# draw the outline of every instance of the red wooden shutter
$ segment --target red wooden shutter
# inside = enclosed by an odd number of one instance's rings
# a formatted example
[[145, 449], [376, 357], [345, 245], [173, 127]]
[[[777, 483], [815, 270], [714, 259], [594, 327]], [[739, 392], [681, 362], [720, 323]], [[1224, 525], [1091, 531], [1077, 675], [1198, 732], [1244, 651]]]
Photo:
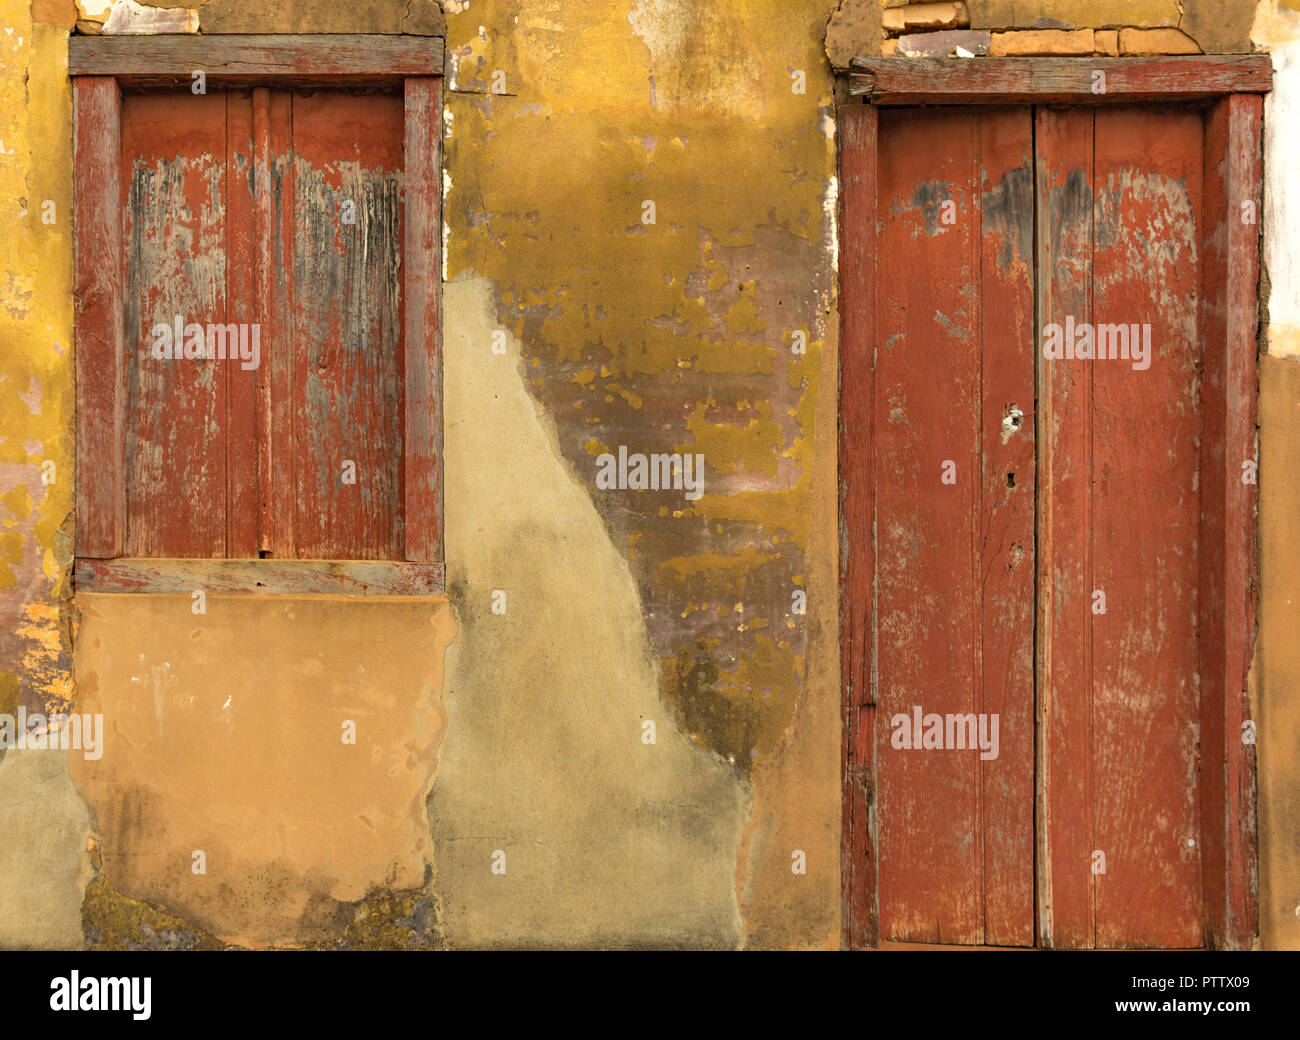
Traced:
[[[128, 93], [122, 100], [121, 208], [125, 249], [125, 524], [124, 555], [139, 557], [254, 557], [398, 560], [406, 555], [407, 476], [431, 484], [427, 463], [409, 475], [406, 447], [407, 328], [403, 311], [405, 97], [399, 95], [257, 88], [192, 94]], [[184, 325], [246, 326], [258, 341], [260, 361], [158, 360], [151, 356], [151, 329], [179, 317]], [[436, 309], [424, 304], [425, 325], [417, 331], [422, 380], [431, 375], [428, 344], [436, 339]], [[415, 559], [427, 559], [439, 526], [422, 517], [426, 535]], [[421, 389], [421, 405], [440, 395]], [[426, 490], [422, 506], [437, 508]]]

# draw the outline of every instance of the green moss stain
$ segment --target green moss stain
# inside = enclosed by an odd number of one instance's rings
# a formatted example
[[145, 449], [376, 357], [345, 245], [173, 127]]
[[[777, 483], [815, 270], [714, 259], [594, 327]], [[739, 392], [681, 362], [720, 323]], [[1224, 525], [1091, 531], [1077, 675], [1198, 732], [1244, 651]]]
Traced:
[[430, 950], [442, 948], [444, 944], [437, 912], [437, 905], [432, 893], [423, 889], [395, 892], [375, 892], [355, 906], [354, 915], [339, 941], [326, 948], [353, 950]]
[[145, 903], [122, 896], [100, 877], [87, 886], [82, 908], [82, 916], [87, 948], [93, 950], [218, 950], [227, 948], [225, 944], [180, 918], [163, 912]]
[[19, 678], [14, 672], [0, 672], [0, 714], [15, 715], [18, 705], [19, 685]]
[[[212, 950], [237, 949], [181, 918], [147, 904], [124, 896], [103, 879], [98, 877], [86, 887], [82, 911], [87, 948], [97, 950]], [[337, 939], [311, 945], [315, 950], [431, 950], [443, 947], [432, 895], [422, 890], [395, 892], [375, 892], [360, 902], [347, 905], [341, 918], [348, 921]]]
[[753, 652], [745, 652], [733, 668], [725, 671], [714, 655], [717, 648], [713, 641], [701, 637], [693, 647], [682, 647], [675, 658], [664, 662], [665, 697], [678, 712], [684, 727], [694, 740], [705, 743], [746, 773], [779, 741], [788, 722], [798, 690], [797, 681], [802, 675], [802, 663], [793, 653], [788, 642], [777, 644], [760, 634]]
[[[102, 847], [94, 842], [89, 853], [97, 875], [87, 886], [82, 907], [82, 921], [88, 950], [231, 950], [240, 948], [224, 942], [183, 918], [165, 912], [145, 902], [124, 896], [98, 873], [102, 865]], [[444, 946], [436, 900], [431, 891], [423, 888], [410, 890], [374, 890], [360, 901], [339, 904], [335, 916], [342, 928], [337, 938], [309, 945], [314, 950], [435, 950]]]

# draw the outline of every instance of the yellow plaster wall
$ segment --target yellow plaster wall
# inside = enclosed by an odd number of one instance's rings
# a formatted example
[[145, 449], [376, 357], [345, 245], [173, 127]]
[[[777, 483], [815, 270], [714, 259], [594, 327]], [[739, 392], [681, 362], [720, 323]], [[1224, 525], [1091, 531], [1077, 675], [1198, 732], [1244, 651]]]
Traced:
[[[32, 710], [66, 707], [72, 698], [67, 614], [61, 604], [71, 546], [71, 515], [74, 490], [71, 263], [71, 97], [66, 75], [66, 27], [53, 5], [33, 5], [17, 0], [0, 2], [0, 199], [0, 403], [0, 713], [13, 714], [20, 704]], [[67, 763], [60, 755], [26, 755], [0, 751], [0, 946], [76, 946], [81, 939], [80, 899], [91, 870], [85, 854], [90, 832], [87, 811], [68, 776]]]

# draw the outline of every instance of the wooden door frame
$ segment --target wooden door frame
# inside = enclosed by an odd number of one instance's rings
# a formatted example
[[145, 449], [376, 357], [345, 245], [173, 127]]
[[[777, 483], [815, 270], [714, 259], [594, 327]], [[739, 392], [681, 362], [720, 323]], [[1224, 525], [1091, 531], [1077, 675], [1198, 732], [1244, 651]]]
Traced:
[[[1228, 219], [1200, 230], [1205, 249], [1199, 322], [1205, 341], [1200, 409], [1205, 429], [1218, 436], [1202, 457], [1200, 657], [1201, 817], [1204, 931], [1208, 948], [1249, 948], [1257, 930], [1255, 750], [1241, 738], [1250, 711], [1246, 685], [1255, 636], [1257, 486], [1242, 482], [1242, 460], [1257, 460], [1256, 431], [1258, 298], [1262, 168], [1262, 95], [1271, 88], [1272, 66], [1267, 54], [1155, 58], [992, 58], [956, 59], [859, 58], [850, 63], [849, 92], [862, 101], [840, 107], [840, 310], [839, 455], [842, 724], [842, 943], [853, 950], [880, 946], [874, 800], [875, 698], [871, 635], [873, 605], [854, 590], [874, 588], [872, 439], [873, 435], [877, 198], [877, 105], [970, 105], [1067, 103], [1075, 106], [1143, 102], [1206, 102], [1205, 162], [1207, 203], [1217, 197], [1222, 214], [1243, 212], [1243, 203], [1254, 203], [1254, 223]], [[1205, 553], [1206, 535], [1222, 539], [1219, 553]], [[1209, 284], [1221, 287], [1213, 298], [1204, 290]]]
[[[72, 36], [68, 43], [74, 107], [75, 259], [76, 498], [75, 581], [101, 592], [164, 592], [201, 587], [232, 591], [305, 593], [318, 592], [429, 595], [444, 589], [440, 283], [441, 279], [441, 116], [444, 45], [440, 37], [364, 35], [163, 35], [155, 36]], [[121, 96], [124, 87], [169, 88], [188, 95], [199, 72], [213, 87], [377, 87], [400, 90], [404, 97], [405, 234], [401, 276], [404, 311], [403, 561], [314, 561], [290, 559], [123, 560], [125, 530], [125, 433], [127, 344], [123, 342], [126, 291], [119, 178], [121, 162]], [[255, 275], [265, 300], [274, 273], [271, 258], [259, 256]], [[259, 447], [259, 475], [268, 467], [264, 442]], [[265, 126], [255, 146], [264, 152], [270, 145]], [[93, 472], [81, 462], [96, 459]]]

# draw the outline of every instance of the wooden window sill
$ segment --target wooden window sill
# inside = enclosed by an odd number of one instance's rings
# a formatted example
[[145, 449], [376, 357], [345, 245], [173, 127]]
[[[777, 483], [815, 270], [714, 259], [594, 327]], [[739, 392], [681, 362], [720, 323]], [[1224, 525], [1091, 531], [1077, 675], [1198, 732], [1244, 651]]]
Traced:
[[445, 589], [445, 568], [443, 564], [384, 561], [285, 560], [281, 559], [79, 558], [75, 561], [74, 582], [79, 592], [120, 593], [186, 594], [196, 590], [212, 593], [295, 594], [332, 594], [354, 596], [441, 596]]

